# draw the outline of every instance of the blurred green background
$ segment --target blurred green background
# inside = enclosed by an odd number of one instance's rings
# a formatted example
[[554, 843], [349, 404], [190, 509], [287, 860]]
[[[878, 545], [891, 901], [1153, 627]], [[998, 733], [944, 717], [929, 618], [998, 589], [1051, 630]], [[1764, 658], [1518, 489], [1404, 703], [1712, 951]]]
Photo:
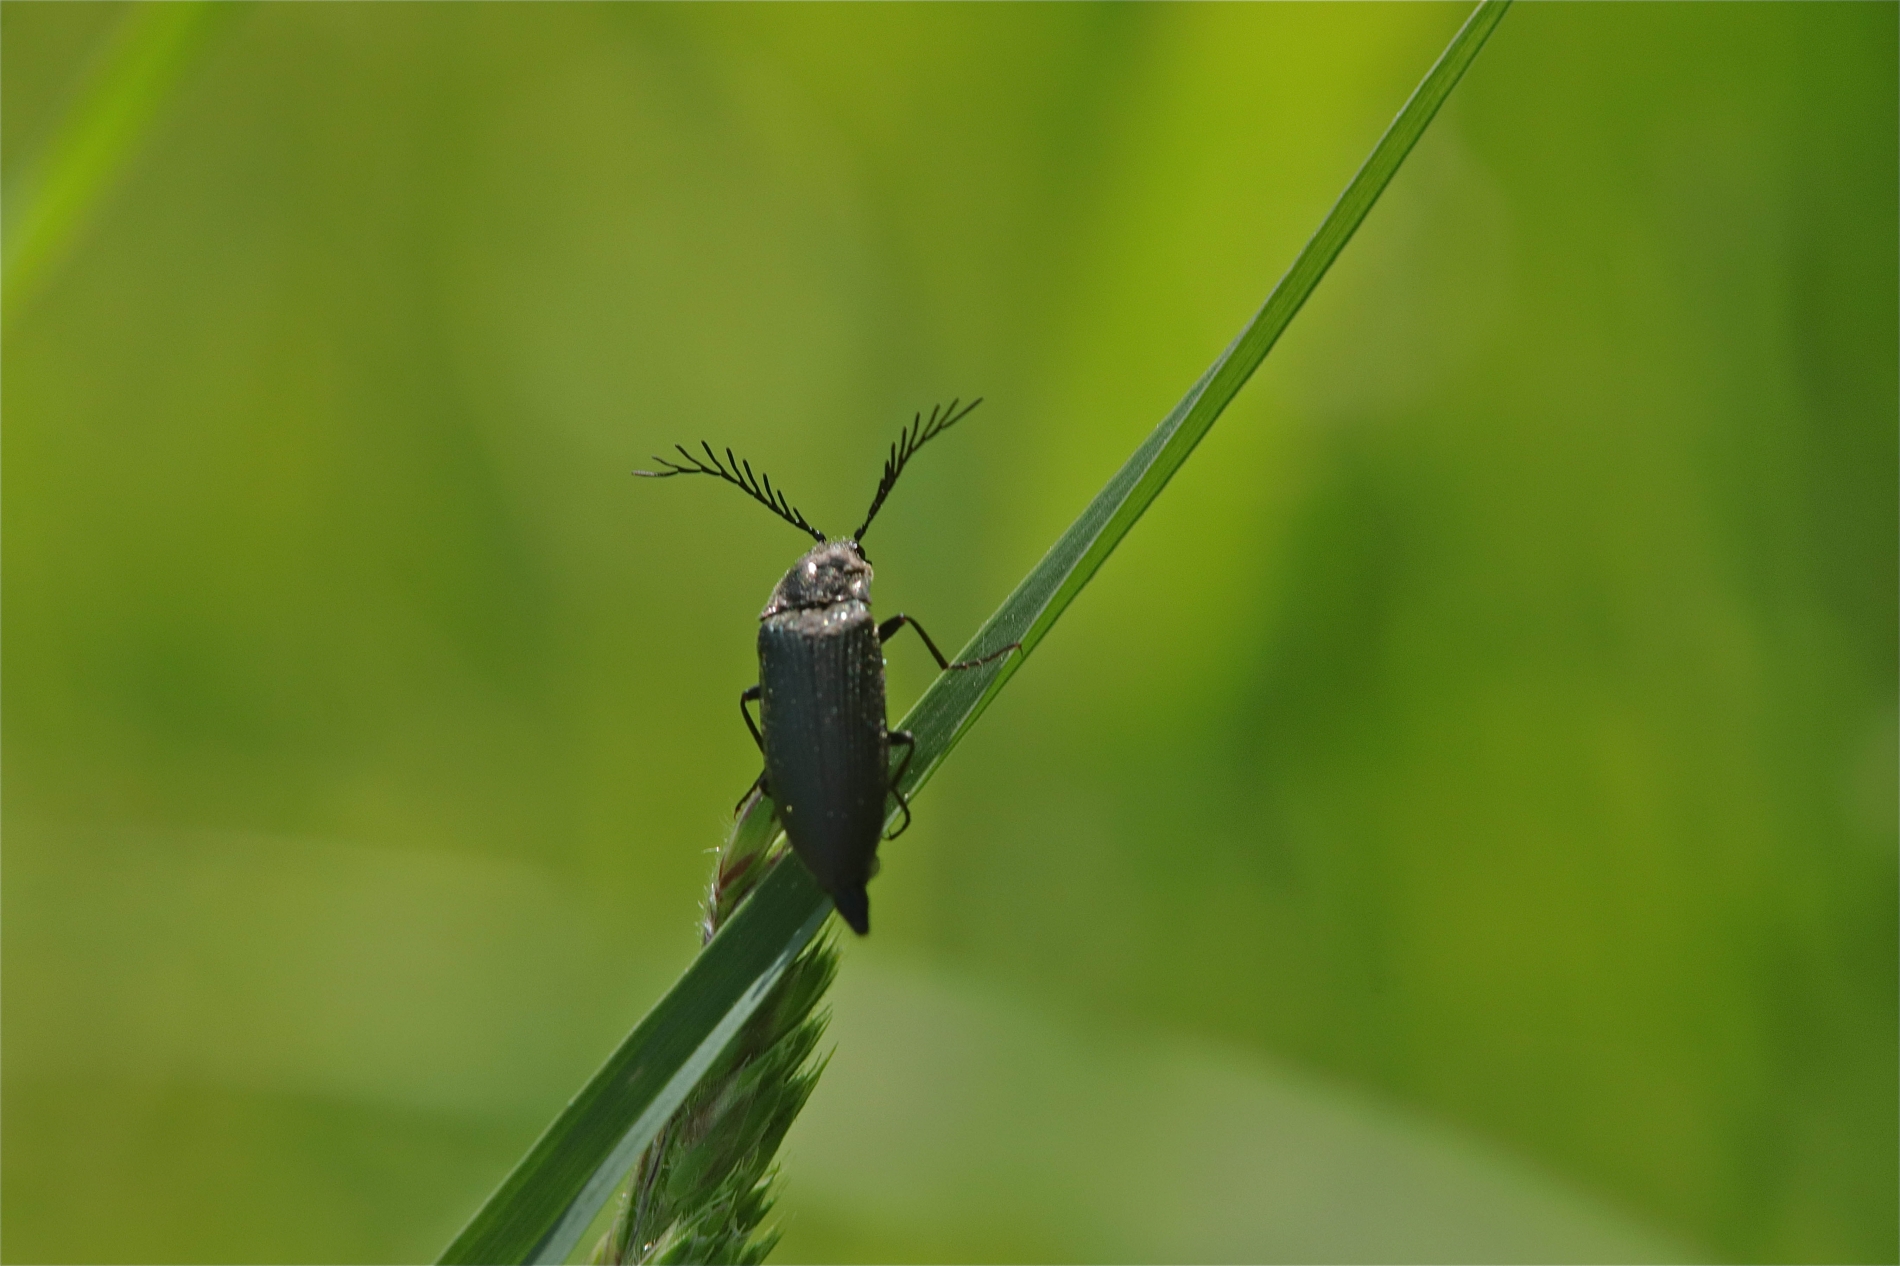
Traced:
[[[430, 1258], [691, 954], [708, 849], [758, 762], [732, 703], [753, 677], [753, 617], [802, 540], [728, 489], [627, 477], [674, 440], [732, 443], [834, 532], [856, 521], [899, 423], [953, 394], [989, 402], [914, 467], [877, 526], [878, 600], [958, 646], [1257, 306], [1466, 11], [1463, 6], [771, 7], [273, 5], [225, 14], [59, 261], [8, 318], [4, 346], [4, 1255], [11, 1261], [392, 1261]], [[1519, 6], [1257, 379], [936, 780], [872, 890], [878, 931], [846, 947], [831, 1068], [785, 1149], [782, 1260], [1896, 1260], [1896, 9], [1894, 5]], [[0, 9], [8, 225], [128, 10], [12, 2]], [[929, 680], [923, 651], [899, 646], [889, 669], [898, 710]]]

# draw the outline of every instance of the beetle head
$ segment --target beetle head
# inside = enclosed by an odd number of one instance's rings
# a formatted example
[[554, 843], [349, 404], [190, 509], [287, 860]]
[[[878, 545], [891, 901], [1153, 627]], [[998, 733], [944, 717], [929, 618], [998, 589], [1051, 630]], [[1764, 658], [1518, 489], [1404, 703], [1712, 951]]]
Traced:
[[849, 539], [820, 543], [799, 559], [776, 586], [761, 618], [767, 618], [785, 611], [826, 607], [841, 602], [855, 601], [869, 604], [873, 571], [856, 542]]

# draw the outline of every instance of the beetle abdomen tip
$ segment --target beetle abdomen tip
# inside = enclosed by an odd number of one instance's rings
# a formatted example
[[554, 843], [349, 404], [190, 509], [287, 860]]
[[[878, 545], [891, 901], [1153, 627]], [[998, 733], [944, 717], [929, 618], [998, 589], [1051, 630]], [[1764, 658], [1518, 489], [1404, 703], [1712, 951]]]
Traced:
[[868, 897], [864, 888], [860, 886], [855, 888], [842, 889], [833, 894], [834, 903], [840, 915], [856, 934], [863, 936], [869, 933]]

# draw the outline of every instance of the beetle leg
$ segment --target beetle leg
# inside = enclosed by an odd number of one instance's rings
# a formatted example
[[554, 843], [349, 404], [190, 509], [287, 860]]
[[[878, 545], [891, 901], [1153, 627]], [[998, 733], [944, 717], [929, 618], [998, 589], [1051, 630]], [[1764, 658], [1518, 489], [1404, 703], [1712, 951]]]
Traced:
[[[747, 706], [748, 702], [759, 700], [762, 696], [762, 685], [755, 684], [742, 692], [740, 698], [740, 708], [742, 716], [757, 745], [763, 750], [762, 735]], [[735, 814], [756, 791], [762, 795], [770, 795], [766, 774], [763, 770], [755, 781], [741, 797], [735, 806]]]
[[743, 691], [740, 697], [740, 710], [749, 730], [759, 748], [763, 751], [762, 735], [749, 710], [745, 705], [749, 702], [759, 700], [762, 696], [762, 686], [756, 684]]
[[888, 792], [896, 798], [904, 814], [904, 824], [885, 839], [895, 839], [911, 825], [911, 814], [905, 797], [898, 786], [914, 755], [915, 749], [915, 738], [909, 731], [891, 731], [887, 737], [893, 745], [901, 743], [906, 748], [903, 761], [891, 776]]
[[880, 644], [887, 641], [904, 627], [908, 625], [914, 629], [943, 670], [949, 670], [950, 664], [920, 623], [902, 612], [879, 624], [877, 631]]
[[982, 666], [1006, 655], [1012, 651], [1019, 651], [1023, 648], [1021, 642], [1011, 642], [992, 653], [974, 660], [957, 662], [948, 666], [950, 670], [964, 670]]
[[766, 773], [762, 771], [761, 773], [743, 794], [735, 804], [735, 816], [756, 791], [760, 796], [770, 796]]
[[906, 625], [914, 629], [944, 671], [969, 669], [986, 664], [1006, 654], [1011, 650], [1020, 650], [1021, 643], [1011, 643], [991, 654], [975, 660], [952, 663], [948, 661], [919, 622], [906, 614], [900, 613], [879, 624], [877, 631], [880, 643], [884, 642]]

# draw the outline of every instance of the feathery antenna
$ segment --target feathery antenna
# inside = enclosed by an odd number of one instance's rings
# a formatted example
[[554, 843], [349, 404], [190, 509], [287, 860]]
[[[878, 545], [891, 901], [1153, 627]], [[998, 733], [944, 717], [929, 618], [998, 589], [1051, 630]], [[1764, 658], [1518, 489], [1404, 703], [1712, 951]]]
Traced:
[[736, 458], [729, 446], [725, 451], [726, 462], [722, 463], [710, 444], [702, 440], [702, 447], [708, 460], [704, 462], [680, 445], [675, 447], [684, 459], [684, 464], [654, 455], [654, 462], [665, 469], [655, 471], [637, 470], [631, 473], [640, 477], [663, 478], [685, 474], [701, 474], [719, 478], [738, 487], [792, 525], [808, 533], [821, 544], [827, 539], [824, 533], [808, 522], [799, 510], [790, 505], [782, 491], [774, 488], [768, 477], [762, 473], [755, 475], [748, 462]]
[[958, 401], [953, 399], [948, 406], [934, 406], [927, 421], [920, 413], [914, 416], [913, 423], [903, 430], [898, 441], [894, 442], [884, 465], [882, 476], [863, 524], [852, 535], [851, 539], [860, 542], [910, 458], [925, 444], [958, 422], [982, 402], [980, 397], [958, 411]]

